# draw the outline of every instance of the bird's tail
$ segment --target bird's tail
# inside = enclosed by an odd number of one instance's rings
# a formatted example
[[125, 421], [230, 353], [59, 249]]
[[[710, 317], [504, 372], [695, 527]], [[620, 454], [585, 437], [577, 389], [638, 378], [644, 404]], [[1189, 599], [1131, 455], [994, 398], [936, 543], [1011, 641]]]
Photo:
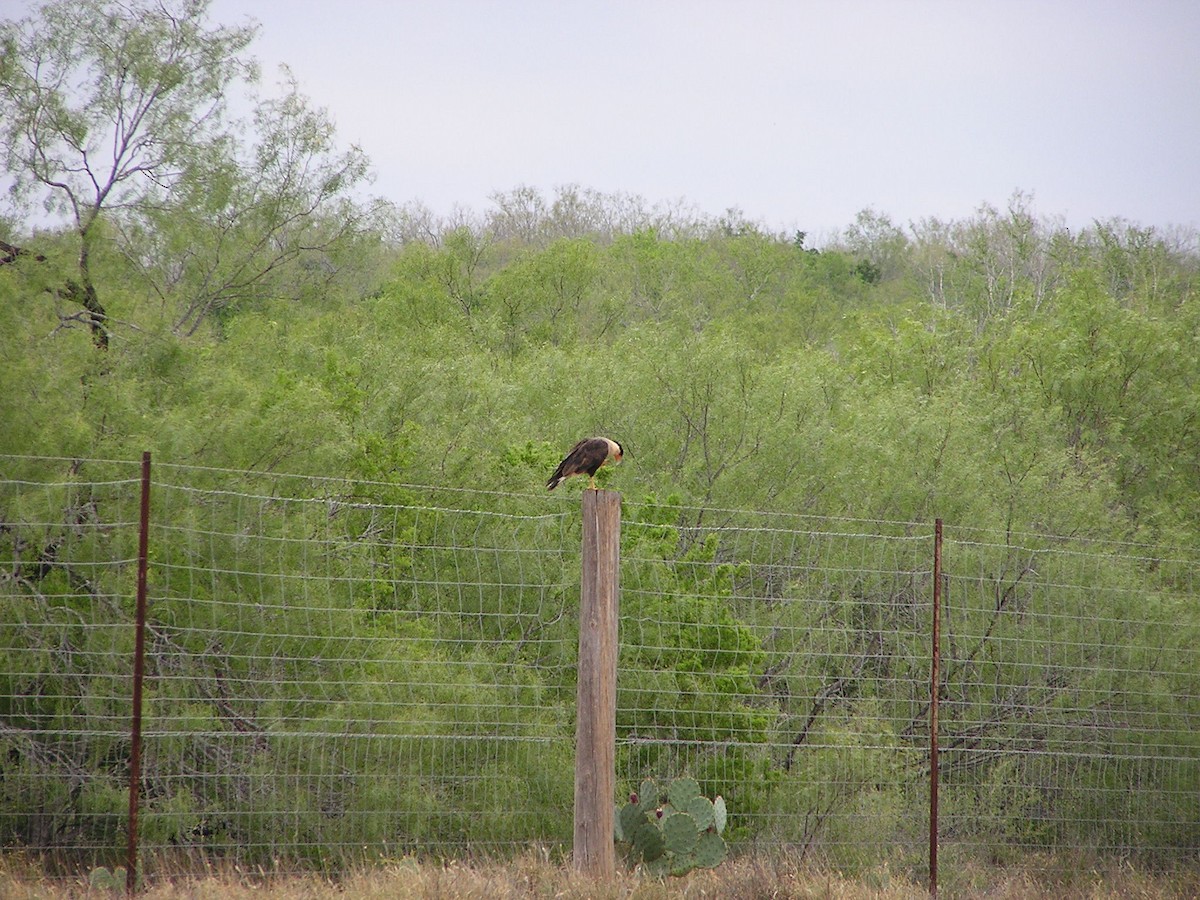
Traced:
[[547, 489], [552, 491], [568, 477], [566, 473], [566, 459], [557, 466], [547, 483]]

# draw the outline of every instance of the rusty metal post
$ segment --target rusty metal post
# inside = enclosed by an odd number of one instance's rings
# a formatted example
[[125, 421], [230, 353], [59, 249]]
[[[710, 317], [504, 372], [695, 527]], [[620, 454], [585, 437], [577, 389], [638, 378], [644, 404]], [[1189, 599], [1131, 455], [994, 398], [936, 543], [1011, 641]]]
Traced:
[[937, 898], [938, 815], [938, 720], [940, 649], [940, 615], [942, 596], [942, 543], [943, 527], [941, 518], [937, 518], [935, 522], [933, 560], [933, 595], [931, 657], [930, 730], [930, 806], [929, 829], [929, 889], [931, 897]]
[[137, 877], [138, 828], [138, 797], [141, 761], [142, 686], [144, 673], [145, 634], [150, 496], [151, 454], [147, 451], [143, 453], [141, 471], [141, 490], [135, 623], [135, 648], [132, 697], [131, 747], [127, 844], [126, 893], [131, 895], [136, 891]]
[[584, 490], [582, 503], [583, 523], [582, 570], [577, 695], [577, 729], [575, 775], [573, 867], [600, 878], [611, 878], [615, 872], [614, 828], [616, 680], [618, 636], [620, 494], [609, 491]]

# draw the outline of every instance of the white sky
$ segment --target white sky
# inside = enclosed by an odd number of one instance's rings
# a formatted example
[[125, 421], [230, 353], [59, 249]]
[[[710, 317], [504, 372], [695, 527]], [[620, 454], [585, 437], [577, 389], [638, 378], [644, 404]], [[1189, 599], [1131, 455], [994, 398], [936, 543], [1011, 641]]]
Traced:
[[375, 192], [399, 203], [418, 199], [442, 215], [458, 204], [482, 213], [491, 193], [530, 184], [550, 196], [563, 184], [641, 195], [651, 202], [683, 200], [712, 216], [734, 206], [772, 230], [805, 229], [815, 236], [851, 223], [857, 211], [870, 207], [901, 225], [924, 217], [967, 218], [985, 201], [1003, 209], [1015, 189], [1033, 194], [1035, 211], [1078, 226], [1116, 215], [1147, 225], [1200, 226], [1200, 0], [493, 0], [213, 0], [212, 20], [235, 25], [253, 17], [262, 29], [251, 51], [262, 62], [264, 83], [277, 81], [276, 64], [289, 63], [305, 94], [332, 114], [341, 144], [359, 143], [375, 165]]

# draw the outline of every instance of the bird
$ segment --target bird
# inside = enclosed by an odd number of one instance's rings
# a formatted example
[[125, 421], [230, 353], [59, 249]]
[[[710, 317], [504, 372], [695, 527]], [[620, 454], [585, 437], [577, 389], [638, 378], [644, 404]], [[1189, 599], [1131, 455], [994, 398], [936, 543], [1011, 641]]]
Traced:
[[620, 443], [605, 437], [591, 437], [579, 441], [559, 464], [547, 482], [547, 488], [552, 491], [568, 477], [585, 474], [589, 477], [590, 489], [597, 490], [595, 475], [601, 466], [610, 463], [619, 463], [623, 457], [623, 449]]

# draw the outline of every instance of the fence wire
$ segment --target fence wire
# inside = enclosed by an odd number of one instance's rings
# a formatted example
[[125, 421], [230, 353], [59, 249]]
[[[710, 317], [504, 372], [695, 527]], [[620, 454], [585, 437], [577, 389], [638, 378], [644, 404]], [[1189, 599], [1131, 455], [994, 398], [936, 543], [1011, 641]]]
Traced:
[[[223, 862], [288, 869], [324, 868], [417, 853], [510, 852], [534, 843], [567, 848], [571, 836], [580, 529], [577, 499], [259, 474], [156, 464], [153, 471], [140, 827], [143, 867], [153, 877]], [[928, 841], [932, 524], [831, 519], [625, 501], [623, 513], [617, 755], [619, 792], [634, 789], [644, 777], [696, 776], [706, 794], [726, 797], [736, 847], [800, 850], [847, 869], [890, 859], [919, 869]], [[943, 858], [1066, 850], [1151, 857], [1167, 863], [1194, 857], [1200, 844], [1200, 633], [1194, 561], [1124, 545], [946, 526], [940, 717]], [[0, 776], [2, 841], [63, 868], [119, 862], [125, 839], [138, 497], [137, 463], [0, 458]]]
[[1200, 607], [1197, 603], [1196, 560], [1153, 553], [1137, 545], [948, 527], [943, 554], [946, 564], [941, 730], [945, 843], [1020, 851], [1064, 847], [1091, 852], [1166, 859], [1195, 858], [1200, 842]]

